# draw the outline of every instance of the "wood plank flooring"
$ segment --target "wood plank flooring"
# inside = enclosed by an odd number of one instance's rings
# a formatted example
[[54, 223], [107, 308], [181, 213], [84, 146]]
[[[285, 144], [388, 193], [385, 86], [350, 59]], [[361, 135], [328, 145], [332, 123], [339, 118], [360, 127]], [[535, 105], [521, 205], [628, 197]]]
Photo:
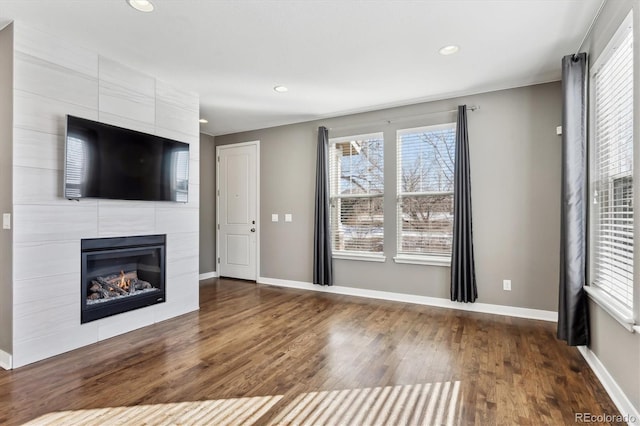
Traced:
[[218, 279], [205, 282], [200, 286], [201, 310], [12, 371], [0, 371], [0, 424], [44, 423], [52, 413], [62, 412], [52, 424], [75, 423], [106, 424], [105, 414], [124, 424], [310, 424], [344, 425], [361, 424], [551, 425], [574, 424], [575, 413], [619, 414], [609, 397], [575, 348], [557, 340], [553, 323], [258, 285], [241, 281]]

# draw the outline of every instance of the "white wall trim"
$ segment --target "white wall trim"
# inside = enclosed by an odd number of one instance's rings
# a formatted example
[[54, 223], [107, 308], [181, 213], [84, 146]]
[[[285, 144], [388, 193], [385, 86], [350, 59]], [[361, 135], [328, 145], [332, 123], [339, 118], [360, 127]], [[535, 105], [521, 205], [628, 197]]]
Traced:
[[634, 323], [633, 312], [629, 310], [625, 312], [624, 308], [620, 306], [621, 304], [612, 298], [612, 297], [602, 290], [593, 285], [583, 286], [590, 299], [594, 301], [598, 305], [621, 325], [630, 332], [634, 333]]
[[640, 411], [633, 405], [624, 392], [599, 359], [594, 352], [585, 346], [578, 346], [578, 350], [601, 383], [627, 423], [630, 425], [640, 425]]
[[447, 299], [407, 294], [340, 286], [322, 286], [304, 282], [278, 279], [263, 277], [258, 277], [258, 283], [263, 284], [338, 294], [393, 301], [454, 309], [468, 311], [501, 315], [547, 321], [557, 322], [557, 312], [501, 305], [481, 303], [458, 303]]
[[208, 272], [199, 274], [199, 280], [204, 280], [212, 278], [216, 278], [220, 275], [217, 274], [219, 273], [215, 271], [211, 272]]
[[1, 350], [0, 351], [0, 367], [6, 370], [11, 370], [12, 368], [12, 355], [8, 353]]

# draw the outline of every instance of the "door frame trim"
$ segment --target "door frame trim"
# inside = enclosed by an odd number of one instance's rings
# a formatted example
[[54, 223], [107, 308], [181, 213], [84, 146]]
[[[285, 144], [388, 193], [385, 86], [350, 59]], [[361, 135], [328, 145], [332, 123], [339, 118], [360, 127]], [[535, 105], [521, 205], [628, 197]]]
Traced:
[[216, 181], [215, 185], [216, 191], [216, 222], [215, 226], [216, 238], [216, 257], [215, 261], [217, 275], [220, 276], [220, 264], [217, 259], [220, 258], [220, 233], [218, 228], [220, 224], [219, 212], [220, 200], [220, 189], [219, 185], [220, 179], [219, 172], [220, 174], [219, 160], [221, 150], [246, 146], [256, 146], [256, 223], [257, 232], [256, 235], [256, 283], [260, 274], [260, 237], [261, 233], [260, 188], [260, 140], [255, 140], [246, 142], [221, 145], [216, 146], [216, 156], [215, 160], [216, 170]]

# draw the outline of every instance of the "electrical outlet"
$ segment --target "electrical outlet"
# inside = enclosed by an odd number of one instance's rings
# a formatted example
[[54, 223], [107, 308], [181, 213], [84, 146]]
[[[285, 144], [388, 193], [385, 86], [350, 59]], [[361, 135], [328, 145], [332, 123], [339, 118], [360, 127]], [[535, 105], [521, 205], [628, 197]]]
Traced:
[[511, 291], [511, 280], [503, 280], [503, 290], [507, 291]]
[[279, 221], [279, 217], [278, 214], [272, 214], [272, 222], [277, 222]]
[[3, 229], [11, 229], [11, 214], [9, 213], [5, 213], [2, 215], [2, 219]]
[[285, 214], [285, 222], [292, 222], [292, 214]]

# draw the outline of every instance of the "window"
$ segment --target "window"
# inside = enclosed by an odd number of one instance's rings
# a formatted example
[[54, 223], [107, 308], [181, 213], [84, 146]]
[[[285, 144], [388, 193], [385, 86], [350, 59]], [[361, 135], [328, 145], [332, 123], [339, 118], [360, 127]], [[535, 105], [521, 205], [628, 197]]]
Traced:
[[593, 197], [591, 209], [592, 224], [591, 269], [591, 283], [629, 310], [633, 310], [633, 239], [633, 82], [633, 35], [631, 20], [627, 19], [612, 41], [602, 59], [598, 60], [592, 71], [593, 100], [594, 104], [591, 193]]
[[383, 220], [384, 168], [383, 136], [381, 132], [376, 134], [330, 139], [329, 165], [330, 173], [331, 225], [333, 251], [338, 253], [371, 254], [382, 257], [384, 236]]
[[455, 144], [455, 122], [442, 125], [402, 130], [397, 132], [398, 190], [397, 196], [398, 240], [398, 255], [428, 255], [449, 259], [451, 255], [453, 227], [453, 207]]

